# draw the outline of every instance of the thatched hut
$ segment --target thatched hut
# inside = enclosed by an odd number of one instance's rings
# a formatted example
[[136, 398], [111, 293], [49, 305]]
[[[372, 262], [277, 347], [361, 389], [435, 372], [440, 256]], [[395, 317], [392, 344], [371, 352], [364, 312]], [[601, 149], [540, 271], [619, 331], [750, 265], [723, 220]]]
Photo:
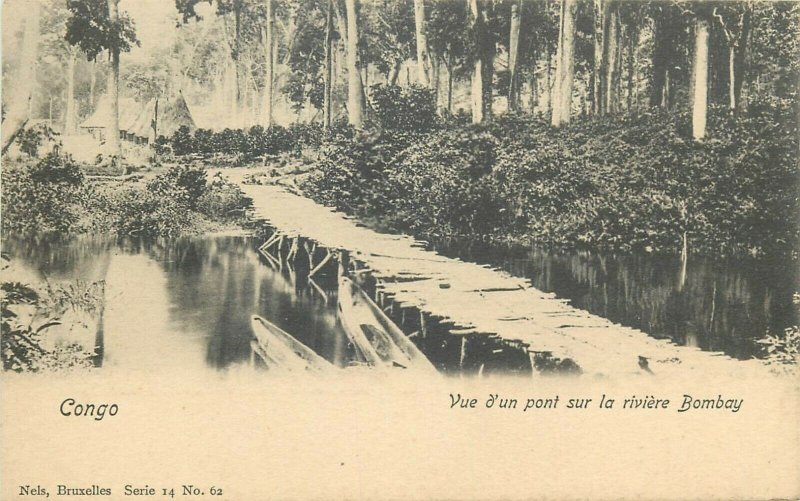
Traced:
[[185, 126], [192, 132], [197, 128], [188, 106], [181, 92], [179, 92], [176, 98], [166, 103], [162, 110], [159, 111], [159, 118], [157, 122], [157, 136], [171, 137], [178, 129]]
[[[91, 134], [96, 140], [103, 141], [106, 139], [106, 133], [111, 117], [111, 113], [112, 109], [110, 100], [107, 95], [103, 95], [99, 100], [94, 112], [83, 122], [78, 126], [82, 131]], [[135, 100], [128, 98], [120, 98], [118, 103], [119, 107], [120, 137], [124, 138], [125, 125], [134, 119], [138, 113], [139, 107]]]
[[141, 110], [136, 117], [125, 127], [123, 137], [127, 140], [139, 144], [147, 144], [155, 139], [154, 128], [156, 119], [158, 99], [151, 99]]
[[182, 126], [188, 127], [190, 131], [196, 130], [196, 126], [187, 104], [181, 93], [172, 101], [154, 99], [147, 103], [138, 115], [125, 129], [124, 138], [138, 144], [151, 144], [159, 137], [170, 137]]

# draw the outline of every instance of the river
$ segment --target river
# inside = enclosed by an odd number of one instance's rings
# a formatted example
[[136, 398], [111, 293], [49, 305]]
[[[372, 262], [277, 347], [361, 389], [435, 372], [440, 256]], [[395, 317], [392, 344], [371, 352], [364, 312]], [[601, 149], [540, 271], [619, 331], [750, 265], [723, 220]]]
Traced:
[[[66, 240], [4, 238], [3, 252], [34, 275], [52, 281], [105, 281], [105, 304], [97, 365], [132, 370], [183, 371], [203, 367], [216, 370], [249, 364], [251, 358], [251, 315], [256, 314], [272, 321], [338, 367], [347, 367], [355, 356], [338, 321], [335, 268], [316, 276], [312, 284], [301, 271], [278, 265], [258, 254], [259, 239], [249, 236], [208, 236], [171, 239], [111, 239], [83, 237]], [[578, 251], [555, 252], [539, 249], [444, 241], [431, 245], [443, 254], [501, 267], [515, 275], [529, 278], [536, 287], [568, 299], [576, 306], [658, 337], [668, 337], [683, 345], [723, 352], [743, 360], [759, 354], [757, 340], [769, 329], [779, 330], [797, 321], [790, 299], [797, 285], [797, 272], [788, 272], [787, 264], [689, 259], [685, 280], [680, 284], [680, 263], [676, 258], [652, 256], [619, 256]], [[507, 348], [476, 340], [466, 357], [459, 337], [440, 335], [417, 341], [425, 353], [443, 372], [498, 370], [531, 371], [527, 358]]]

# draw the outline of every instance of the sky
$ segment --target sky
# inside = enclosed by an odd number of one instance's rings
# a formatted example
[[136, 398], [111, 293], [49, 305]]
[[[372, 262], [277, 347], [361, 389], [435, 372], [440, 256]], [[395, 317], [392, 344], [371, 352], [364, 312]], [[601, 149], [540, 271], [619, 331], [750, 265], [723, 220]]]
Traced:
[[[143, 59], [154, 50], [169, 44], [174, 40], [176, 33], [175, 28], [178, 18], [174, 0], [120, 0], [119, 7], [121, 12], [127, 12], [134, 21], [138, 38], [141, 42], [141, 47], [133, 48], [130, 54], [125, 56], [138, 60]], [[26, 14], [30, 12], [30, 5], [33, 0], [0, 0], [0, 10], [2, 10], [2, 37], [4, 50], [12, 52], [16, 49], [14, 33], [21, 29]], [[211, 6], [201, 3], [197, 9], [199, 13], [211, 14]]]

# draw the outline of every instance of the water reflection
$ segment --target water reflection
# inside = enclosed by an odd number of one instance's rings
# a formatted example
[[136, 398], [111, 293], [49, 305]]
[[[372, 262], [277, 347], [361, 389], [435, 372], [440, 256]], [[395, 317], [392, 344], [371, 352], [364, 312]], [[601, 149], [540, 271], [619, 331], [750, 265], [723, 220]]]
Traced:
[[433, 243], [432, 248], [446, 255], [500, 267], [517, 276], [529, 278], [535, 287], [571, 300], [573, 305], [617, 322], [640, 329], [656, 337], [669, 338], [682, 345], [697, 346], [705, 350], [720, 351], [744, 360], [760, 353], [754, 340], [763, 337], [768, 328], [776, 332], [798, 321], [792, 303], [792, 292], [799, 289], [797, 264], [790, 261], [716, 260], [690, 256], [686, 269], [685, 282], [681, 283], [682, 262], [678, 257], [645, 255], [621, 256], [579, 250], [564, 252], [533, 248], [495, 246], [484, 243], [445, 240]]
[[223, 368], [249, 361], [252, 335], [249, 320], [252, 314], [261, 315], [295, 335], [298, 339], [335, 364], [346, 365], [348, 357], [346, 338], [337, 325], [335, 279], [317, 274], [313, 287], [302, 275], [303, 270], [276, 270], [255, 252], [256, 241], [248, 237], [210, 237], [199, 238], [143, 240], [127, 239], [116, 241], [88, 238], [64, 241], [5, 239], [4, 249], [12, 258], [51, 280], [106, 280], [106, 295], [101, 352], [104, 365], [143, 369], [172, 369], [200, 365]]
[[[87, 237], [68, 241], [4, 238], [2, 250], [40, 279], [106, 281], [106, 305], [98, 329], [97, 364], [160, 371], [202, 367], [225, 368], [250, 361], [252, 336], [249, 316], [256, 314], [268, 319], [337, 366], [346, 367], [355, 355], [336, 317], [336, 271], [318, 274], [310, 282], [308, 259], [296, 259], [294, 269], [279, 260], [267, 258], [256, 251], [260, 241], [250, 237], [203, 237], [147, 240], [135, 239], [112, 240]], [[668, 337], [681, 344], [724, 352], [742, 359], [757, 354], [757, 340], [769, 329], [778, 330], [797, 322], [791, 302], [792, 291], [798, 288], [798, 269], [786, 262], [720, 261], [690, 258], [683, 283], [679, 258], [651, 256], [619, 256], [581, 251], [555, 252], [532, 248], [490, 246], [482, 243], [448, 241], [433, 244], [438, 252], [468, 260], [500, 266], [515, 275], [530, 278], [535, 287], [570, 299], [575, 306], [660, 337]], [[424, 336], [419, 312], [390, 307], [389, 314], [408, 333], [417, 333], [413, 340], [444, 373], [530, 372], [530, 362], [522, 350], [501, 346], [496, 341], [478, 336], [463, 338], [446, 334], [449, 327], [429, 317]]]

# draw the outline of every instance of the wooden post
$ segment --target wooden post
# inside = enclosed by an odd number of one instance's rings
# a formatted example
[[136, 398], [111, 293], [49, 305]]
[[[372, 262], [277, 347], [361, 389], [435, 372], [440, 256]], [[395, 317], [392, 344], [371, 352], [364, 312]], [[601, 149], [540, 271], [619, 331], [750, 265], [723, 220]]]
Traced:
[[287, 255], [287, 262], [291, 259], [296, 258], [299, 247], [299, 237], [295, 237], [292, 239], [292, 243], [289, 251]]
[[[317, 266], [313, 267], [309, 273], [309, 279], [311, 278], [325, 266], [329, 260], [334, 256], [329, 249], [326, 255], [323, 259]], [[339, 274], [341, 277], [341, 269]], [[340, 269], [341, 267], [341, 262], [340, 264]], [[310, 259], [310, 254], [309, 257]]]
[[465, 358], [466, 358], [467, 336], [463, 335], [461, 341], [460, 358], [459, 363], [459, 367], [463, 370]]
[[342, 249], [338, 251], [339, 258], [338, 269], [338, 276], [342, 277], [343, 276], [347, 277], [350, 259], [349, 254], [347, 250]]
[[427, 329], [424, 311], [420, 310], [420, 332], [421, 336], [423, 339], [427, 337]]

